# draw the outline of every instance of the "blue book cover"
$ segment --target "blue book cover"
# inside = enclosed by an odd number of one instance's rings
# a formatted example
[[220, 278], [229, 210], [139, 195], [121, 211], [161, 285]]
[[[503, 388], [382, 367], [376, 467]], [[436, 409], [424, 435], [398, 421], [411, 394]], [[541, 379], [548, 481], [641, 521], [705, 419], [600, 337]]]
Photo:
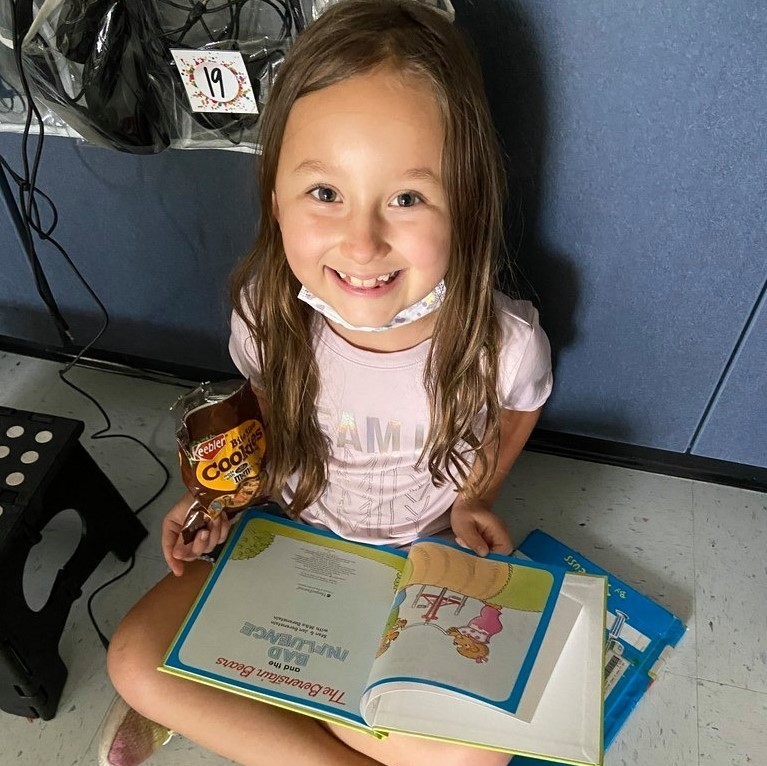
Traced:
[[[686, 626], [672, 613], [580, 554], [539, 529], [527, 536], [514, 555], [536, 562], [567, 567], [576, 572], [607, 576], [608, 582], [604, 687], [604, 746], [606, 750], [640, 699], [655, 679], [659, 670], [686, 631]], [[512, 766], [544, 766], [548, 762], [526, 757], [514, 757]]]

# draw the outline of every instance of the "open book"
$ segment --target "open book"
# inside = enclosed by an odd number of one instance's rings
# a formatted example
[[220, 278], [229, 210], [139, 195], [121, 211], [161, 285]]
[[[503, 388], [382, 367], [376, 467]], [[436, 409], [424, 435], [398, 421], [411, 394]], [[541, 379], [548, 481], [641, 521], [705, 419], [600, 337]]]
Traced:
[[576, 575], [559, 568], [491, 554], [484, 558], [433, 537], [417, 541], [406, 551], [349, 542], [330, 533], [250, 509], [242, 518], [168, 651], [160, 670], [380, 736], [397, 732], [578, 764], [602, 764], [602, 687], [606, 585], [604, 577]]

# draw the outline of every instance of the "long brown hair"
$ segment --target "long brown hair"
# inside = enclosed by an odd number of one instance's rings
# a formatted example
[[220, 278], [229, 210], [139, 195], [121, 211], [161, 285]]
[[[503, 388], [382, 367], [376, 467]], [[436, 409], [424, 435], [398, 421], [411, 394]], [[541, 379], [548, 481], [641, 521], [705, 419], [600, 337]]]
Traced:
[[[293, 103], [302, 96], [383, 65], [429, 84], [441, 109], [445, 139], [441, 172], [448, 198], [451, 223], [451, 249], [445, 281], [447, 294], [437, 316], [423, 379], [430, 403], [430, 429], [419, 462], [425, 458], [435, 485], [451, 481], [467, 495], [482, 494], [496, 466], [483, 455], [482, 445], [497, 445], [499, 429], [497, 382], [499, 335], [493, 297], [502, 242], [503, 169], [499, 145], [488, 108], [479, 67], [462, 34], [439, 12], [410, 0], [344, 0], [328, 9], [298, 39], [281, 67], [259, 126], [263, 150], [260, 163], [261, 222], [254, 249], [237, 268], [232, 277], [231, 294], [234, 307], [253, 335], [270, 411], [270, 472], [274, 487], [281, 488], [293, 472], [301, 474], [290, 509], [295, 515], [318, 498], [326, 486], [329, 448], [318, 421], [315, 405], [320, 385], [311, 332], [314, 310], [296, 298], [300, 285], [289, 268], [271, 203], [284, 129]], [[485, 435], [475, 433], [476, 419], [486, 407]], [[480, 476], [470, 478], [471, 452], [479, 459]]]

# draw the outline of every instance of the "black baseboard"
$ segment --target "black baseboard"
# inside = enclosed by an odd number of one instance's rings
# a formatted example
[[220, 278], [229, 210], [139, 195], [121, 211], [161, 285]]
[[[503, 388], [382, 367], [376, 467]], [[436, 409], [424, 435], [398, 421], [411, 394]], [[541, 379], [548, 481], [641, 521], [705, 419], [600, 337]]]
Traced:
[[767, 468], [635, 445], [536, 428], [526, 446], [526, 450], [591, 461], [683, 478], [732, 486], [767, 493]]
[[[190, 366], [99, 349], [91, 349], [81, 363], [83, 367], [124, 374], [171, 384], [194, 386], [203, 381], [217, 381], [231, 379], [235, 375], [222, 371]], [[79, 349], [71, 351], [63, 349], [59, 346], [47, 345], [0, 335], [0, 351], [66, 364], [75, 357]]]
[[[767, 493], [767, 468], [760, 467], [583, 436], [536, 428], [525, 448], [530, 451], [601, 463], [666, 475], [732, 486]], [[92, 349], [82, 365], [89, 368], [138, 377], [164, 383], [192, 387], [201, 381], [212, 381], [228, 379], [233, 375], [221, 371], [187, 366], [96, 349]], [[65, 363], [71, 361], [74, 355], [54, 346], [49, 346], [0, 335], [0, 351]]]

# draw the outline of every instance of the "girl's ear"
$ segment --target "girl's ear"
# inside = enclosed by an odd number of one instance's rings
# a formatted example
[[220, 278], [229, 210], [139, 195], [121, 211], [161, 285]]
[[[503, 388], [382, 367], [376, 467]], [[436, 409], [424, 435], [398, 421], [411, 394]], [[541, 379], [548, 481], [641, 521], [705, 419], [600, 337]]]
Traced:
[[279, 217], [279, 207], [278, 205], [275, 191], [273, 191], [271, 197], [272, 213], [274, 217], [278, 224], [278, 226], [280, 222]]

